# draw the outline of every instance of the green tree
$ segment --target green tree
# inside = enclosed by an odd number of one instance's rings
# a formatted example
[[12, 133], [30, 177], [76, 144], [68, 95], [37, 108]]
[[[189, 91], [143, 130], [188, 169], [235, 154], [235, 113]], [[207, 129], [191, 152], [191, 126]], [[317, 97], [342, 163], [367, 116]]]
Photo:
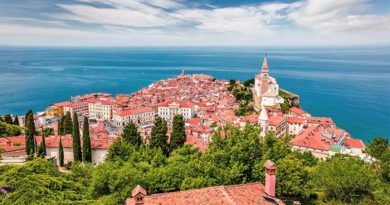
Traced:
[[8, 197], [0, 196], [0, 204], [4, 205], [19, 204], [57, 204], [61, 203], [66, 204], [84, 204], [91, 203], [90, 197], [88, 194], [88, 189], [75, 181], [66, 175], [59, 172], [57, 167], [49, 160], [38, 158], [22, 165], [14, 166], [10, 166], [6, 168], [8, 170], [0, 171], [0, 183], [3, 184], [11, 185], [13, 188]]
[[184, 120], [182, 115], [175, 115], [173, 119], [172, 132], [171, 131], [170, 142], [170, 152], [184, 145], [186, 138], [185, 125]]
[[72, 135], [72, 143], [74, 160], [75, 162], [80, 161], [82, 161], [82, 157], [80, 141], [80, 133], [79, 126], [78, 117], [76, 112], [74, 112], [73, 118]]
[[388, 139], [381, 137], [376, 137], [372, 142], [371, 140], [367, 146], [366, 152], [372, 156], [373, 157], [380, 160], [381, 159], [383, 154], [390, 149], [389, 147], [389, 143]]
[[8, 124], [13, 124], [12, 116], [10, 114], [6, 114], [4, 117], [4, 121]]
[[64, 133], [62, 134], [72, 134], [73, 127], [72, 124], [72, 120], [70, 112], [68, 111], [65, 116], [63, 124], [63, 129]]
[[163, 119], [160, 117], [156, 117], [154, 122], [154, 126], [152, 128], [150, 144], [150, 146], [156, 148], [160, 148], [163, 152], [164, 154], [168, 155], [169, 148], [168, 145], [167, 126], [167, 122]]
[[123, 130], [122, 137], [126, 142], [132, 145], [138, 146], [142, 144], [142, 141], [140, 133], [138, 131], [137, 127], [134, 122], [130, 121], [124, 128]]
[[83, 161], [86, 162], [92, 162], [92, 154], [91, 141], [89, 133], [89, 125], [88, 118], [86, 117], [84, 117], [83, 128], [83, 151], [82, 156], [83, 154]]
[[59, 156], [59, 163], [60, 167], [63, 167], [64, 165], [64, 154], [62, 142], [61, 136], [59, 136], [59, 152], [58, 150]]
[[131, 155], [133, 152], [133, 146], [128, 143], [122, 138], [117, 138], [109, 148], [106, 159], [106, 161], [128, 161], [131, 156]]
[[380, 181], [379, 175], [371, 167], [360, 160], [360, 159], [352, 157], [339, 155], [341, 156], [335, 156], [319, 165], [315, 170], [314, 176], [315, 176], [314, 180], [317, 185], [317, 189], [322, 190], [325, 194], [326, 200], [338, 200], [342, 202], [355, 204], [365, 197], [371, 197], [372, 193], [374, 192]]
[[381, 174], [385, 182], [390, 183], [390, 150], [387, 150], [383, 155], [382, 153], [380, 164]]
[[26, 129], [25, 134], [25, 140], [26, 154], [32, 156], [35, 152], [36, 147], [35, 134], [35, 126], [33, 116], [33, 114], [31, 110], [29, 110], [26, 114], [26, 116], [25, 121], [26, 119], [25, 126]]
[[17, 115], [16, 114], [13, 122], [13, 124], [19, 126], [20, 125], [19, 120]]
[[22, 128], [20, 126], [12, 125], [8, 124], [4, 122], [0, 122], [0, 137], [18, 136], [22, 133]]
[[276, 190], [279, 196], [284, 196], [304, 198], [308, 198], [312, 193], [313, 188], [309, 174], [309, 168], [305, 166], [303, 161], [299, 159], [292, 155], [282, 159], [277, 162], [278, 167], [277, 168], [277, 185]]
[[46, 134], [44, 130], [42, 130], [42, 140], [39, 146], [38, 151], [38, 156], [40, 156], [44, 158], [45, 157], [47, 153], [46, 152], [46, 146], [45, 142]]
[[45, 128], [41, 131], [44, 132], [46, 136], [54, 135], [54, 131], [53, 128], [51, 128], [47, 127], [49, 128]]

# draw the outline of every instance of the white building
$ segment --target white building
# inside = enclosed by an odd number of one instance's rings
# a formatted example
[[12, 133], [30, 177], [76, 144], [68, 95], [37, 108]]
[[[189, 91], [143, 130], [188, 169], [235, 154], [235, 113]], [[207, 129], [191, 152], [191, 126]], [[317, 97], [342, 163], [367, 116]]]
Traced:
[[295, 136], [299, 134], [304, 128], [305, 123], [305, 119], [296, 117], [288, 117], [287, 119], [288, 125], [288, 129], [287, 134], [293, 136]]
[[[107, 138], [98, 139], [94, 138], [91, 137], [92, 159], [92, 164], [98, 164], [103, 162], [108, 152], [109, 147], [111, 143], [109, 139]], [[46, 148], [47, 156], [50, 157], [54, 157], [57, 164], [58, 166], [59, 164], [59, 137], [55, 137], [54, 136], [46, 138]], [[61, 139], [63, 147], [64, 155], [64, 164], [74, 161], [72, 143], [72, 137], [70, 136], [62, 136]]]
[[101, 120], [111, 120], [112, 118], [112, 109], [115, 105], [115, 102], [114, 102], [110, 100], [95, 100], [90, 102], [89, 101], [88, 108], [89, 117], [90, 119]]
[[129, 110], [118, 111], [113, 114], [113, 121], [115, 125], [120, 126], [124, 126], [130, 122], [131, 121], [135, 123], [138, 127], [148, 127], [153, 125], [155, 114], [154, 110], [151, 108], [140, 107], [135, 109]]
[[77, 113], [77, 115], [82, 116], [87, 115], [89, 112], [89, 103], [85, 101], [83, 102], [72, 102], [67, 105], [63, 106], [64, 113], [69, 112], [71, 112], [70, 113], [72, 117], [75, 111]]
[[284, 99], [280, 96], [279, 95], [279, 86], [276, 81], [276, 79], [270, 76], [269, 73], [269, 69], [266, 54], [264, 57], [261, 73], [256, 75], [255, 78], [255, 96], [255, 100], [256, 106], [260, 108], [260, 105], [269, 106], [273, 106], [284, 102]]
[[180, 114], [183, 116], [184, 120], [187, 120], [192, 118], [196, 115], [195, 105], [194, 103], [181, 101], [168, 101], [158, 105], [158, 116], [159, 116], [164, 119], [169, 123], [171, 123], [175, 115]]

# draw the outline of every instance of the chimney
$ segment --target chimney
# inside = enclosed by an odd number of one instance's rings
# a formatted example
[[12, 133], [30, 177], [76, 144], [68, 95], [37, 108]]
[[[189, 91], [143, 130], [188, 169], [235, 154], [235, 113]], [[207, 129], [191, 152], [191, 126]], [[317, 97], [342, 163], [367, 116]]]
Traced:
[[144, 189], [139, 185], [137, 185], [132, 191], [132, 198], [134, 198], [135, 205], [143, 205], [145, 202], [145, 196], [147, 196], [147, 193], [145, 189]]
[[275, 197], [275, 192], [276, 174], [276, 164], [273, 162], [269, 160], [268, 159], [264, 165], [265, 169], [265, 193], [270, 196], [273, 197]]

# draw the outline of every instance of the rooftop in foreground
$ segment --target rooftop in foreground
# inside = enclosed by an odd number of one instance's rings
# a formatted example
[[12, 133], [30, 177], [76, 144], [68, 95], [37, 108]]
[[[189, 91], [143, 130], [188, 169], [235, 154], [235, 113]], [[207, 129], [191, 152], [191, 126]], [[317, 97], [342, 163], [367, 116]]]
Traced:
[[[147, 195], [142, 198], [143, 201], [136, 201], [138, 194], [146, 195], [143, 191], [139, 191], [139, 193], [132, 193], [133, 198], [129, 198], [126, 202], [126, 205], [144, 204], [147, 205], [188, 205], [186, 204], [197, 205], [203, 204], [212, 205], [260, 205], [285, 204], [281, 201], [266, 194], [264, 190], [264, 186], [260, 183], [257, 182], [251, 183], [235, 185], [216, 186], [198, 189], [193, 189], [189, 190], [166, 193]], [[143, 190], [137, 186], [134, 190]]]

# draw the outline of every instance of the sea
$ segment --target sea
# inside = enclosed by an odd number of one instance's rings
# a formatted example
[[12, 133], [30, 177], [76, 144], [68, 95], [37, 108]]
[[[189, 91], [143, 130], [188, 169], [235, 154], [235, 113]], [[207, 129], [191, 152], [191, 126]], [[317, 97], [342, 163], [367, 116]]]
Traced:
[[155, 81], [177, 76], [183, 70], [189, 74], [201, 73], [211, 75], [219, 79], [235, 79], [244, 80], [252, 78], [260, 72], [264, 53], [267, 54], [271, 75], [277, 79], [280, 87], [295, 93], [299, 95], [302, 108], [313, 115], [331, 117], [339, 127], [349, 131], [353, 137], [362, 139], [366, 142], [378, 136], [390, 138], [390, 47], [385, 46], [377, 47], [218, 47], [92, 47], [85, 48], [77, 47], [22, 47], [2, 46], [0, 50], [0, 115], [11, 113], [22, 115], [30, 108], [35, 112], [44, 110], [48, 105], [67, 100], [72, 96], [92, 92], [106, 92], [114, 94], [123, 93], [131, 93], [147, 86]]

